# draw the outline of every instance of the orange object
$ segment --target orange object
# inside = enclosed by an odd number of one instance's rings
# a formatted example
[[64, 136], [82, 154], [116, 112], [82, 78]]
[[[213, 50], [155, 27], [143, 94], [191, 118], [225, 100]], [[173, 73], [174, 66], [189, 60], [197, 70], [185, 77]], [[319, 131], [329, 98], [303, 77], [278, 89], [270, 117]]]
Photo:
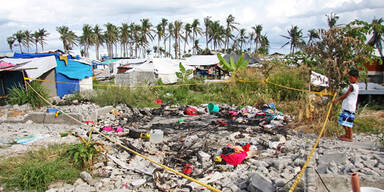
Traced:
[[353, 192], [360, 192], [360, 184], [359, 180], [358, 173], [353, 173], [351, 177], [352, 191]]

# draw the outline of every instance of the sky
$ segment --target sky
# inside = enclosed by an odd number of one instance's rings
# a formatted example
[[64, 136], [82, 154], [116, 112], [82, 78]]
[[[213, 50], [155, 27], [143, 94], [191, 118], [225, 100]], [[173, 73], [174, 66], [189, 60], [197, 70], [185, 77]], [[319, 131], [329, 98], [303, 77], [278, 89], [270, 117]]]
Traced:
[[[19, 30], [29, 30], [33, 32], [41, 28], [46, 29], [49, 33], [45, 50], [64, 49], [56, 30], [57, 26], [66, 25], [80, 37], [83, 24], [89, 24], [93, 26], [97, 23], [101, 26], [109, 22], [119, 26], [123, 23], [140, 23], [140, 19], [147, 18], [155, 27], [163, 17], [170, 21], [179, 20], [190, 23], [195, 19], [199, 19], [203, 25], [203, 18], [210, 16], [212, 20], [219, 20], [223, 26], [229, 14], [233, 15], [239, 24], [238, 28], [245, 28], [249, 33], [252, 27], [260, 24], [264, 27], [262, 33], [267, 35], [270, 42], [270, 53], [278, 52], [287, 54], [290, 46], [282, 47], [288, 40], [280, 35], [287, 35], [290, 28], [295, 25], [302, 29], [305, 37], [309, 29], [327, 28], [327, 14], [334, 13], [340, 17], [337, 24], [346, 24], [356, 19], [370, 22], [375, 18], [384, 17], [384, 0], [378, 0], [135, 0], [80, 0], [0, 0], [4, 6], [0, 6], [0, 52], [10, 52], [6, 39]], [[203, 37], [200, 41], [201, 48], [205, 48]], [[73, 52], [79, 55], [79, 48], [74, 48]], [[94, 57], [94, 49], [90, 48], [91, 57]], [[107, 52], [102, 47], [101, 52]], [[14, 50], [20, 50], [16, 46]]]

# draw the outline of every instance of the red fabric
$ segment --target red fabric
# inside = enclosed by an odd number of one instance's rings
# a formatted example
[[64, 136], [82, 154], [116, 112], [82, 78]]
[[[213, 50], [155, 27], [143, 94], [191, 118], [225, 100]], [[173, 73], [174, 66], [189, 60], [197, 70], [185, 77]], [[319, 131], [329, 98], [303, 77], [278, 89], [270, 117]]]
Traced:
[[185, 114], [190, 115], [198, 115], [197, 110], [195, 108], [189, 107], [185, 109]]
[[162, 100], [161, 99], [157, 99], [156, 102], [156, 104], [160, 104], [161, 105], [162, 104]]
[[247, 157], [247, 153], [244, 151], [240, 153], [235, 153], [227, 155], [221, 154], [221, 156], [226, 163], [232, 165], [237, 166], [237, 165], [242, 163], [243, 160]]
[[246, 145], [242, 146], [243, 150], [246, 152], [248, 152], [250, 147], [250, 145], [248, 142]]

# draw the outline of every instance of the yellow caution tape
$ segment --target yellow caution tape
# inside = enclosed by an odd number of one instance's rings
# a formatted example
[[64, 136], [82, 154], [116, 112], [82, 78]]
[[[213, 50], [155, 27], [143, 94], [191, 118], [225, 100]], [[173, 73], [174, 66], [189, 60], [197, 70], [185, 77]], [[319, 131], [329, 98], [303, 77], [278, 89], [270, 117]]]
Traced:
[[[201, 182], [195, 179], [177, 171], [173, 169], [155, 161], [131, 149], [125, 146], [113, 139], [102, 133], [98, 130], [97, 129], [93, 129], [93, 126], [91, 126], [91, 132], [94, 131], [96, 132], [105, 138], [119, 146], [135, 154], [136, 155], [141, 157], [151, 162], [152, 163], [157, 165], [167, 170], [185, 178], [189, 180], [207, 188], [212, 191], [217, 192], [221, 192], [221, 190], [216, 189], [211, 186]], [[74, 120], [78, 122], [83, 125], [89, 126], [88, 124], [84, 123], [69, 115], [60, 109], [58, 109], [61, 113]], [[27, 82], [27, 85], [40, 97], [48, 104], [51, 105], [53, 104], [51, 103], [43, 97]]]
[[334, 94], [327, 114], [326, 119], [321, 130], [315, 143], [309, 155], [300, 172], [294, 183], [290, 189], [289, 192], [293, 192], [301, 178], [308, 165], [310, 160], [314, 153], [318, 145], [322, 135], [325, 130], [327, 122], [328, 122], [329, 117], [331, 110], [333, 106], [333, 101], [335, 100], [336, 94]]

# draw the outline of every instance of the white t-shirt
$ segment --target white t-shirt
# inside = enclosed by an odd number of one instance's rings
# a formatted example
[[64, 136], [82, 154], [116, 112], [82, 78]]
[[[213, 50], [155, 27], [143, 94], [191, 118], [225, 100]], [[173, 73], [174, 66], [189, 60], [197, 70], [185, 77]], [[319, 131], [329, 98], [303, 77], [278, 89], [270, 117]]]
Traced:
[[353, 83], [355, 84], [351, 84], [351, 85], [353, 88], [352, 92], [343, 100], [342, 105], [342, 109], [345, 110], [355, 113], [356, 107], [358, 96], [359, 91], [359, 87], [357, 83]]

